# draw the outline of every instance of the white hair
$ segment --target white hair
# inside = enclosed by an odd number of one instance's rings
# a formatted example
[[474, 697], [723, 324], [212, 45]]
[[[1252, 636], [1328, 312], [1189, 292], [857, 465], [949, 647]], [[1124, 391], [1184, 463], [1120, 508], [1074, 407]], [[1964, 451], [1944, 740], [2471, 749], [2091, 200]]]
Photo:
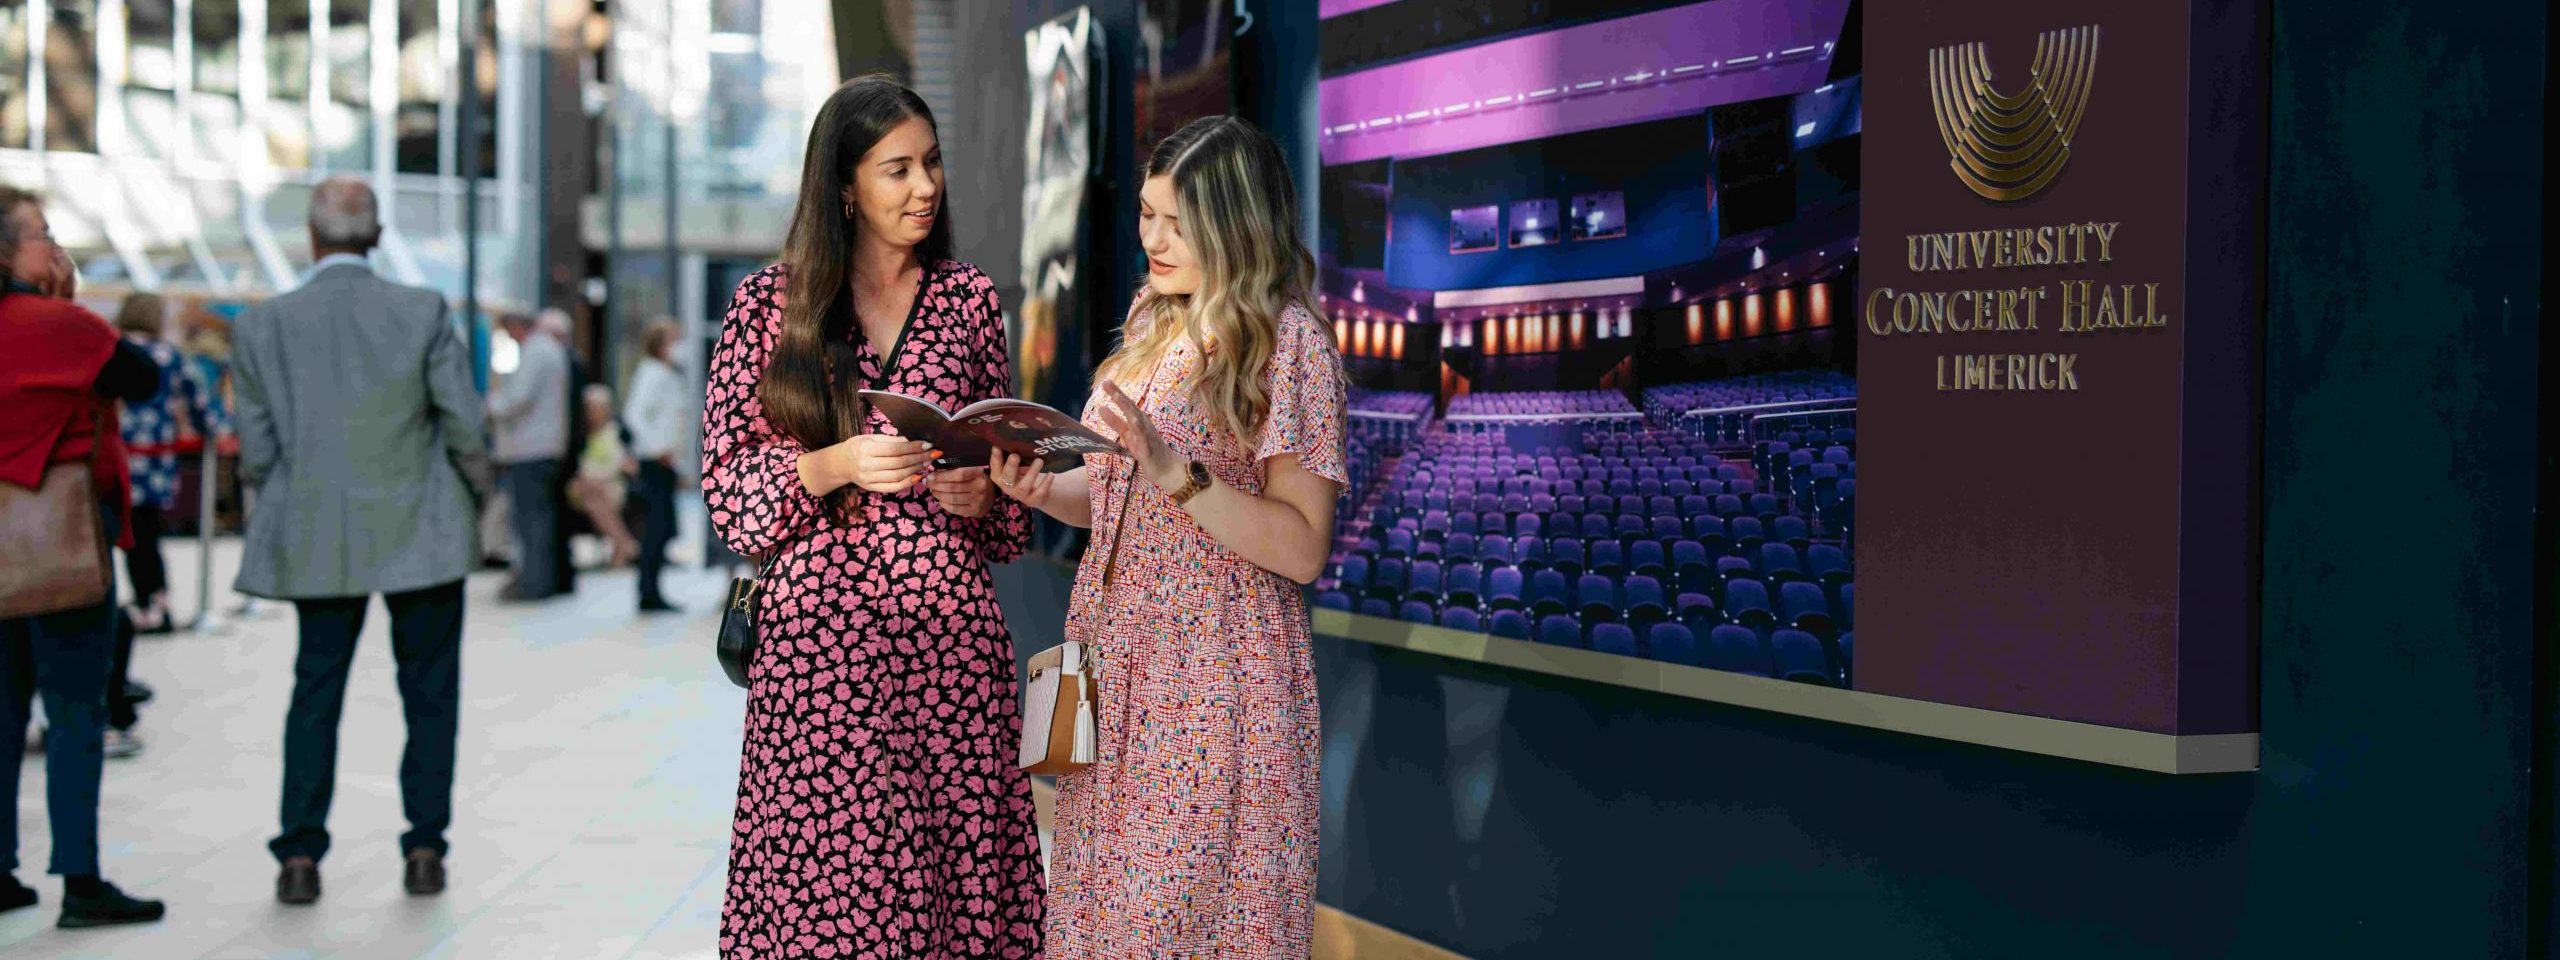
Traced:
[[316, 187], [311, 196], [308, 224], [315, 246], [339, 249], [370, 249], [378, 239], [380, 232], [376, 197], [370, 186], [358, 177], [341, 175], [329, 178]]

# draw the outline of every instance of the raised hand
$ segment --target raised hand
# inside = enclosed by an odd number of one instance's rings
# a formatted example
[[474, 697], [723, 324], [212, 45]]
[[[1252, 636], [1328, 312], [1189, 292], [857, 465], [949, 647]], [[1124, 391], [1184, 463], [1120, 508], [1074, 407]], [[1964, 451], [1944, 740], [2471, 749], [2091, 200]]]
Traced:
[[1140, 473], [1161, 490], [1172, 491], [1187, 481], [1188, 461], [1176, 456], [1146, 411], [1114, 382], [1104, 383], [1104, 404], [1099, 413], [1104, 422], [1116, 432], [1119, 444], [1130, 453]]

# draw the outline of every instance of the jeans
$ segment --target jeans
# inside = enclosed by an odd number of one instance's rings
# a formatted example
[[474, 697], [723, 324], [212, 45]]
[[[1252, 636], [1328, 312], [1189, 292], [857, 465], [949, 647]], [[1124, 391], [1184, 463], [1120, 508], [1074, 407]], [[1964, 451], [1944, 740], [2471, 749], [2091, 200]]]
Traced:
[[[32, 699], [42, 695], [48, 722], [46, 739], [47, 811], [53, 839], [49, 873], [68, 876], [96, 876], [99, 872], [99, 816], [107, 691], [112, 665], [117, 601], [112, 583], [102, 603], [69, 611], [0, 620], [0, 728], [0, 788], [12, 797], [12, 813], [0, 820], [0, 872], [14, 872], [19, 862], [17, 801]], [[113, 538], [117, 521], [113, 510], [105, 510], [109, 537]]]

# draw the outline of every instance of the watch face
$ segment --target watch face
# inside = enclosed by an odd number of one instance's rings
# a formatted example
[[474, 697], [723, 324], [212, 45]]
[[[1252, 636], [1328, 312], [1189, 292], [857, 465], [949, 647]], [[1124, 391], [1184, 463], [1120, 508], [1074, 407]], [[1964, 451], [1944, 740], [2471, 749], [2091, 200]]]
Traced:
[[1204, 463], [1195, 460], [1190, 463], [1189, 468], [1190, 481], [1194, 484], [1204, 486], [1211, 482], [1212, 478], [1209, 470]]

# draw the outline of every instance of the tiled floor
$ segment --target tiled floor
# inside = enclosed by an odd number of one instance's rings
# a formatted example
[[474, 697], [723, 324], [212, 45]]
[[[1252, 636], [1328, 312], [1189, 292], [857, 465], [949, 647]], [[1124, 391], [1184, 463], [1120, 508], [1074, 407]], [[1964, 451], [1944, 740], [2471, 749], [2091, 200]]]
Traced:
[[[275, 604], [207, 632], [141, 640], [132, 672], [159, 692], [143, 709], [141, 757], [109, 762], [102, 815], [107, 876], [133, 893], [167, 900], [170, 916], [160, 924], [102, 931], [56, 931], [60, 884], [41, 872], [49, 851], [41, 758], [30, 757], [19, 801], [21, 877], [45, 896], [39, 907], [0, 915], [0, 954], [15, 960], [67, 958], [701, 958], [713, 957], [744, 697], [719, 674], [709, 649], [723, 574], [685, 568], [669, 572], [670, 594], [691, 611], [682, 617], [637, 618], [630, 573], [583, 575], [579, 595], [538, 605], [500, 605], [494, 574], [471, 580], [463, 657], [463, 719], [448, 893], [414, 900], [399, 890], [397, 762], [404, 736], [382, 607], [374, 605], [348, 692], [324, 898], [315, 907], [283, 908], [271, 898], [275, 865], [263, 846], [274, 831], [281, 765], [280, 739], [295, 646], [291, 610]], [[192, 611], [196, 549], [189, 540], [168, 550], [182, 611]], [[216, 585], [228, 584], [237, 549], [216, 549]], [[235, 601], [219, 590], [217, 610]]]

